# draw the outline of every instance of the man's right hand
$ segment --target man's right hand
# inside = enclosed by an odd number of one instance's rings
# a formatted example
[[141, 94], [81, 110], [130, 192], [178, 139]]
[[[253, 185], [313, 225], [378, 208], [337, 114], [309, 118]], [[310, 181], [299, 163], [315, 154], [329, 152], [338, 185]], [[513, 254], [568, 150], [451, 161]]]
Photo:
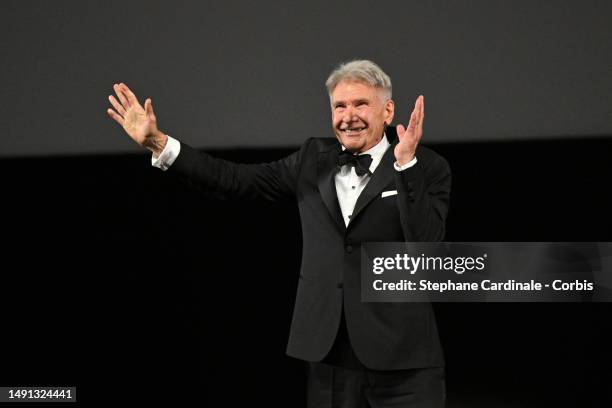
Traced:
[[147, 148], [152, 151], [155, 157], [159, 156], [163, 150], [167, 142], [167, 136], [157, 128], [157, 120], [153, 110], [151, 99], [149, 98], [145, 100], [144, 109], [140, 104], [134, 93], [124, 83], [114, 84], [113, 88], [119, 100], [119, 101], [111, 94], [108, 98], [115, 110], [109, 108], [107, 111], [108, 115], [123, 127], [126, 132], [136, 143]]

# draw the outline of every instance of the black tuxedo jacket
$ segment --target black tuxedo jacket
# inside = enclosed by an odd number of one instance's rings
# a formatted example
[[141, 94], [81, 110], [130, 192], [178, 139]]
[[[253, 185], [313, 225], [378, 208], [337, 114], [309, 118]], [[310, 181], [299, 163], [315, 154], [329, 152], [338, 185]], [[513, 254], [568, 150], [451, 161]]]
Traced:
[[[287, 352], [290, 356], [309, 361], [321, 361], [331, 349], [337, 334], [343, 306], [350, 341], [359, 360], [368, 368], [382, 370], [444, 366], [444, 361], [432, 308], [429, 303], [361, 303], [360, 284], [360, 246], [362, 242], [438, 241], [443, 238], [449, 201], [451, 179], [449, 166], [443, 158], [426, 147], [420, 146], [416, 150], [417, 165], [400, 172], [394, 169], [395, 128], [388, 127], [386, 133], [391, 145], [358, 199], [348, 227], [344, 224], [336, 195], [334, 177], [338, 170], [337, 159], [341, 146], [335, 138], [312, 138], [307, 140], [298, 151], [281, 160], [263, 164], [238, 164], [213, 158], [182, 143], [180, 154], [169, 170], [197, 188], [221, 197], [260, 198], [275, 200], [290, 196], [295, 198], [299, 207], [303, 236], [303, 247], [301, 269]], [[398, 194], [381, 198], [381, 191], [397, 190]]]

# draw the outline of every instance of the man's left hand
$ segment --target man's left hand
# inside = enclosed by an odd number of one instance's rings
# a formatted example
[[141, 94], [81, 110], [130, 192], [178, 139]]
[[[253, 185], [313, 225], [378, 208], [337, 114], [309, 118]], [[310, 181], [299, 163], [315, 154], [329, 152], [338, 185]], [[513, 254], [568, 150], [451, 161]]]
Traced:
[[394, 150], [394, 154], [398, 165], [402, 166], [408, 163], [414, 158], [416, 149], [423, 132], [424, 110], [424, 96], [420, 95], [416, 100], [414, 109], [411, 114], [409, 123], [407, 127], [405, 127], [400, 123], [396, 128], [399, 141]]

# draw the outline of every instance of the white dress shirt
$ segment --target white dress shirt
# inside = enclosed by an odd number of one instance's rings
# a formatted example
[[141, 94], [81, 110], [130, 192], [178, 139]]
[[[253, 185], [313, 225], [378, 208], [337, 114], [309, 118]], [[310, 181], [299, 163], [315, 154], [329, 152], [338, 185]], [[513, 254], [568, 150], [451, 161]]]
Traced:
[[[367, 174], [360, 176], [356, 174], [354, 166], [344, 165], [335, 176], [335, 183], [338, 200], [345, 225], [348, 225], [357, 200], [359, 196], [367, 184], [371, 176]], [[152, 158], [152, 165], [165, 171], [171, 166], [180, 153], [180, 142], [172, 137], [168, 136], [168, 140], [166, 145], [161, 154], [156, 158]], [[372, 159], [369, 169], [372, 174], [381, 161], [384, 154], [390, 145], [385, 134], [379, 142], [379, 143], [367, 151], [359, 154], [370, 154]], [[415, 165], [417, 161], [416, 157], [406, 164], [400, 167], [395, 161], [394, 167], [398, 172], [406, 169]], [[344, 145], [341, 149], [345, 150]]]
[[[335, 183], [338, 200], [345, 225], [348, 226], [356, 203], [359, 196], [369, 181], [371, 176], [367, 173], [362, 176], [358, 176], [353, 165], [344, 165], [335, 176]], [[373, 173], [380, 163], [384, 154], [389, 147], [390, 149], [390, 145], [385, 134], [378, 143], [378, 144], [366, 151], [358, 154], [368, 154], [372, 156], [372, 161], [369, 167], [370, 172]], [[413, 166], [416, 162], [416, 156], [413, 160], [403, 166], [399, 166], [394, 162], [394, 167], [397, 171], [401, 171]], [[344, 145], [341, 149], [345, 150]]]

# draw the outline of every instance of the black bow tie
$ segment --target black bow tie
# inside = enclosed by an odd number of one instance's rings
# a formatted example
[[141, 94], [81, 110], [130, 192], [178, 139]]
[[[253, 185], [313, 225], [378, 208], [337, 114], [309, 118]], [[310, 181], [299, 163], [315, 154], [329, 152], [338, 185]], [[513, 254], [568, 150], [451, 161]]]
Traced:
[[351, 165], [355, 167], [355, 171], [358, 176], [362, 176], [366, 174], [372, 175], [369, 168], [373, 160], [370, 154], [365, 154], [355, 155], [348, 150], [343, 150], [345, 151], [340, 152], [338, 159], [338, 166]]

